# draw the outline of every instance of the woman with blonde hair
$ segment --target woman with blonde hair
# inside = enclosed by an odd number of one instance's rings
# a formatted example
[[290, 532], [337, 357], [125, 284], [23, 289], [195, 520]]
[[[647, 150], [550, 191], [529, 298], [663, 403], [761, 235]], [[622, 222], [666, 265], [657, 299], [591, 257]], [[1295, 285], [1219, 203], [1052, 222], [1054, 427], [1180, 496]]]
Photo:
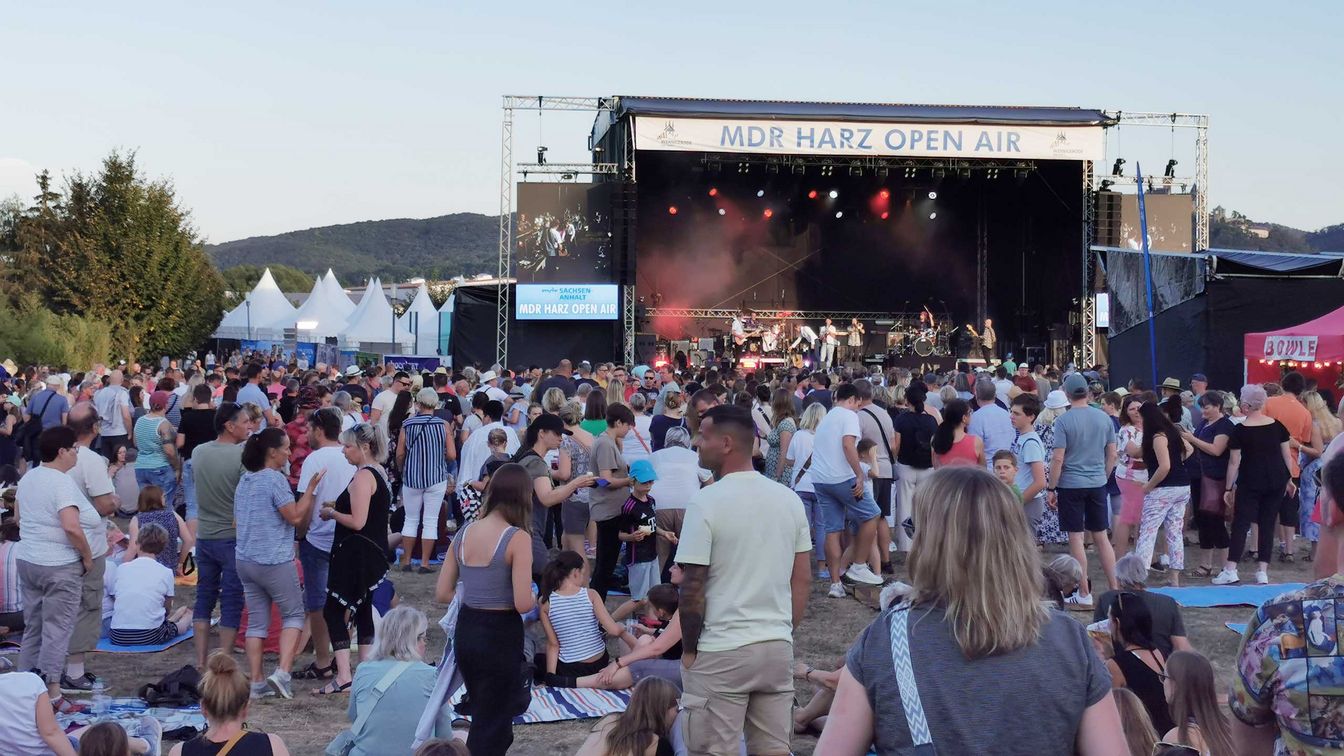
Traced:
[[629, 404], [626, 399], [624, 391], [624, 386], [619, 383], [613, 381], [609, 382], [605, 390], [605, 401], [607, 406], [615, 404]]
[[248, 678], [242, 673], [233, 657], [226, 651], [216, 650], [209, 657], [199, 688], [201, 696], [200, 705], [208, 726], [204, 733], [173, 747], [170, 756], [202, 756], [221, 753], [226, 749], [232, 756], [288, 756], [289, 752], [279, 736], [245, 728], [250, 700], [250, 688]]
[[1121, 723], [1129, 756], [1151, 756], [1158, 741], [1150, 716], [1140, 700], [1133, 692], [1126, 688], [1114, 688], [1111, 693], [1119, 711]]
[[1320, 527], [1317, 514], [1319, 488], [1318, 479], [1323, 464], [1325, 447], [1341, 432], [1341, 420], [1331, 412], [1324, 398], [1316, 391], [1308, 391], [1301, 394], [1301, 401], [1312, 417], [1312, 442], [1310, 446], [1305, 445], [1299, 446], [1300, 486], [1300, 513], [1299, 531], [1310, 543], [1310, 550], [1304, 561], [1314, 561], [1319, 539]]
[[[825, 731], [816, 750], [829, 756], [859, 756], [875, 746], [878, 753], [895, 753], [921, 747], [943, 753], [996, 753], [1009, 741], [1019, 753], [1111, 754], [1123, 737], [1107, 671], [1081, 625], [1043, 603], [1041, 568], [1022, 507], [1009, 489], [982, 467], [966, 465], [940, 469], [920, 485], [914, 496], [916, 530], [907, 565], [912, 588], [901, 603], [884, 611], [859, 637], [847, 656]], [[1052, 713], [1036, 727], [1021, 728], [1020, 710], [1008, 702], [1031, 699], [1035, 709]]]
[[805, 409], [799, 422], [797, 431], [793, 434], [785, 459], [791, 470], [789, 481], [782, 481], [791, 487], [803, 502], [813, 540], [819, 574], [826, 570], [823, 550], [824, 536], [820, 507], [809, 472], [812, 458], [815, 431], [827, 412], [825, 406], [819, 402], [810, 405]]
[[541, 403], [543, 411], [550, 414], [559, 414], [561, 409], [568, 401], [563, 390], [557, 387], [550, 387], [542, 394]]

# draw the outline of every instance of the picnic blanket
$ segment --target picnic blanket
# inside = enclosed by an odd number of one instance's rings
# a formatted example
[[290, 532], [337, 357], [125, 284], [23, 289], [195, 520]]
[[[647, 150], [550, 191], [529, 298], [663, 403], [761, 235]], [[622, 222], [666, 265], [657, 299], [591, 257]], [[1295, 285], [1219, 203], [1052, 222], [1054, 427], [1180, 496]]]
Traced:
[[[399, 570], [399, 563], [402, 557], [403, 551], [402, 547], [397, 547], [395, 551], [396, 560], [398, 565], [391, 567], [390, 570]], [[436, 554], [432, 555], [429, 563], [431, 566], [443, 564], [443, 559]], [[412, 557], [411, 563], [415, 565], [421, 564], [418, 548]]]
[[1230, 630], [1239, 635], [1244, 635], [1247, 627], [1247, 623], [1240, 623], [1226, 622], [1225, 627]]
[[57, 714], [57, 721], [63, 731], [69, 731], [74, 728], [93, 724], [100, 721], [115, 721], [133, 724], [142, 716], [152, 716], [162, 724], [165, 732], [184, 727], [192, 727], [199, 731], [204, 731], [207, 726], [205, 718], [198, 705], [180, 708], [151, 707], [144, 701], [138, 698], [111, 698], [108, 714], [101, 716], [96, 716], [90, 711], [73, 714]]
[[1305, 583], [1286, 583], [1266, 585], [1239, 585], [1219, 586], [1207, 585], [1179, 587], [1149, 588], [1151, 592], [1166, 595], [1172, 598], [1182, 607], [1203, 608], [1229, 606], [1258, 606], [1281, 594], [1303, 588]]
[[109, 653], [150, 653], [162, 651], [174, 646], [194, 636], [194, 628], [188, 628], [185, 632], [168, 641], [156, 644], [131, 646], [115, 645], [110, 638], [100, 638], [96, 647], [97, 651]]

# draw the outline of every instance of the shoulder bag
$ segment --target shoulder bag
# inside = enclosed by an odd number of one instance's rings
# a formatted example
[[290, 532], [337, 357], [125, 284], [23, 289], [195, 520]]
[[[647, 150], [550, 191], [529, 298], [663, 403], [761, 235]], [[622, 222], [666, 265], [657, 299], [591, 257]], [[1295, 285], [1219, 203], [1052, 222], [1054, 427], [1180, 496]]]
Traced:
[[936, 752], [918, 689], [917, 681], [913, 669], [909, 643], [909, 612], [911, 605], [907, 602], [903, 602], [894, 608], [888, 618], [892, 660], [907, 726], [915, 754], [922, 756], [933, 756]]
[[360, 712], [352, 726], [338, 735], [325, 750], [326, 756], [345, 756], [353, 750], [355, 739], [364, 731], [368, 721], [386, 690], [413, 664], [408, 661], [401, 661], [393, 665], [373, 687], [370, 699]]

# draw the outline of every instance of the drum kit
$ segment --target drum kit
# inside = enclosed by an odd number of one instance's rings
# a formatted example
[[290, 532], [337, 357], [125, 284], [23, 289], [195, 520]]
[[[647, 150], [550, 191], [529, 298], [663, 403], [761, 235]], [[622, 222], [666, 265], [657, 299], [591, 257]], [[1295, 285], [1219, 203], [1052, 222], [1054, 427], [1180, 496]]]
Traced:
[[934, 355], [945, 356], [951, 354], [949, 334], [945, 328], [921, 326], [920, 321], [916, 319], [901, 319], [896, 321], [886, 335], [887, 349], [889, 354], [900, 357], [907, 356], [929, 357]]

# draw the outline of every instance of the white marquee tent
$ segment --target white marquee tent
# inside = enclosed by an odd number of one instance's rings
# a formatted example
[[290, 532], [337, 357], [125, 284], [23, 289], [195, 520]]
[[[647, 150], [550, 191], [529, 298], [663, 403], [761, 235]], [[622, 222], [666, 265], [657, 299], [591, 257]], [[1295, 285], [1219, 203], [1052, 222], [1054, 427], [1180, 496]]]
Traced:
[[347, 321], [341, 335], [347, 342], [356, 342], [362, 345], [369, 344], [389, 344], [394, 342], [399, 345], [408, 346], [414, 343], [414, 337], [402, 326], [395, 321], [395, 316], [378, 278], [369, 281], [358, 305]]
[[350, 316], [356, 308], [336, 281], [333, 273], [330, 269], [325, 276], [316, 280], [310, 294], [295, 315], [295, 326], [301, 340], [314, 340], [341, 335]]
[[398, 320], [399, 324], [414, 336], [414, 351], [418, 354], [437, 354], [439, 339], [439, 311], [433, 304], [426, 285], [421, 282], [412, 301]]
[[254, 288], [236, 308], [225, 315], [214, 336], [222, 338], [235, 338], [268, 339], [279, 338], [285, 328], [293, 325], [297, 311], [279, 288], [268, 267]]

